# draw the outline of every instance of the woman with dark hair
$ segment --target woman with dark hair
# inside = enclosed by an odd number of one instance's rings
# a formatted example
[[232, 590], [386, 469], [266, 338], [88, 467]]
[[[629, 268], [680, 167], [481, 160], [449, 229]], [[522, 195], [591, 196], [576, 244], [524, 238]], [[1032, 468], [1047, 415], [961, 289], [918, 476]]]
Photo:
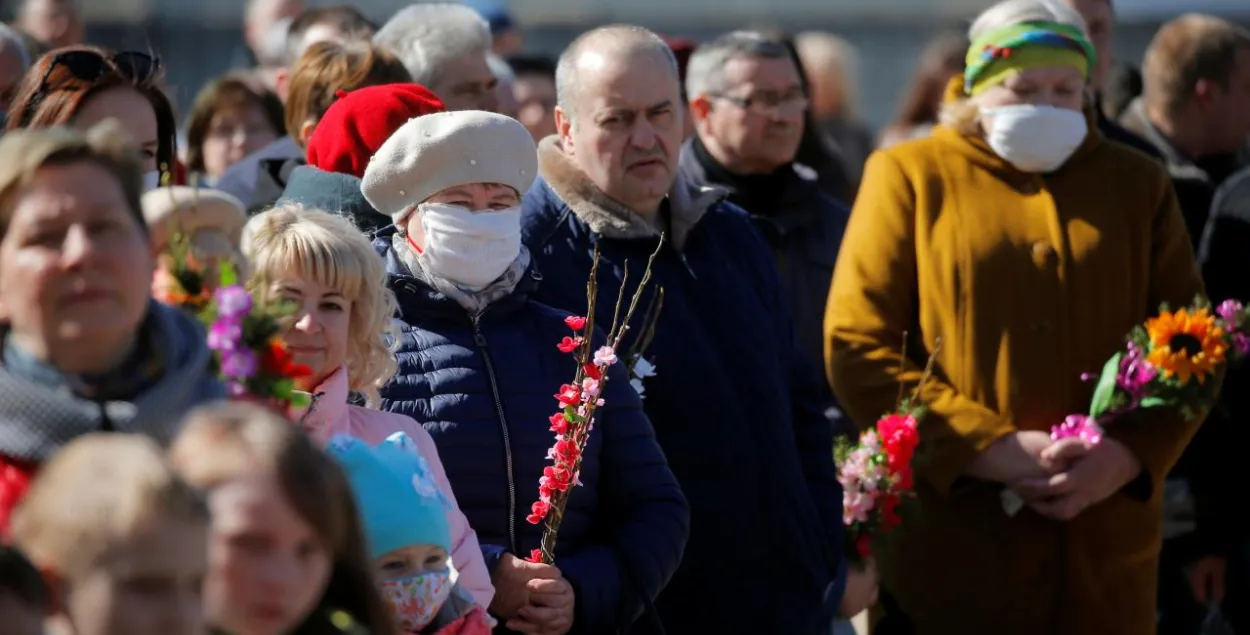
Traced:
[[931, 41], [921, 56], [919, 65], [894, 119], [882, 132], [878, 145], [883, 148], [905, 140], [926, 136], [938, 120], [939, 110], [944, 100], [946, 88], [951, 78], [962, 73], [964, 68], [964, 58], [968, 45], [967, 36], [958, 32], [948, 32], [940, 35]]
[[160, 87], [162, 71], [159, 59], [147, 53], [132, 51], [115, 53], [93, 46], [74, 46], [54, 50], [42, 56], [31, 68], [21, 82], [11, 105], [7, 130], [68, 125], [85, 130], [105, 119], [115, 118], [140, 150], [146, 187], [157, 185], [159, 171], [173, 171], [176, 158], [176, 125], [172, 104]]
[[188, 116], [186, 140], [187, 171], [205, 176], [211, 182], [218, 178], [229, 166], [274, 141], [285, 133], [283, 105], [276, 95], [254, 77], [242, 74], [229, 74], [212, 81], [198, 93]]

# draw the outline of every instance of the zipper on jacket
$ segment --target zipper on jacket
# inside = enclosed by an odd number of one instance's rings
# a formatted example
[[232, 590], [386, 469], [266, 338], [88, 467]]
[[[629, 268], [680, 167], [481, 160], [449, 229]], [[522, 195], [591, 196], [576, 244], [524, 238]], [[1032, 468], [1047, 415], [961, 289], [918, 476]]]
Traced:
[[486, 340], [481, 330], [480, 322], [481, 314], [471, 316], [473, 327], [474, 341], [484, 361], [500, 425], [505, 453], [509, 499], [509, 507], [508, 528], [511, 553], [515, 556], [521, 556], [518, 550], [515, 525], [517, 514], [516, 491], [513, 460], [509, 429], [501, 399], [496, 376]]

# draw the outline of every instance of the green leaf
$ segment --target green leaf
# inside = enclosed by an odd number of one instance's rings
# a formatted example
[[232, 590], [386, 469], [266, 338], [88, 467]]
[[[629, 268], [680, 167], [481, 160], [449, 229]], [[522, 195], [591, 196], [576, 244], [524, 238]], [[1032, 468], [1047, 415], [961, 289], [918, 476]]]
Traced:
[[1139, 407], [1144, 408], [1153, 408], [1168, 407], [1173, 405], [1169, 400], [1155, 396], [1150, 396], [1142, 399], [1139, 403]]
[[233, 263], [228, 260], [224, 260], [219, 265], [219, 287], [228, 287], [237, 285], [239, 280], [237, 271]]
[[1112, 409], [1116, 395], [1117, 379], [1121, 362], [1124, 352], [1113, 355], [1105, 364], [1091, 400], [1089, 416], [1097, 418]]

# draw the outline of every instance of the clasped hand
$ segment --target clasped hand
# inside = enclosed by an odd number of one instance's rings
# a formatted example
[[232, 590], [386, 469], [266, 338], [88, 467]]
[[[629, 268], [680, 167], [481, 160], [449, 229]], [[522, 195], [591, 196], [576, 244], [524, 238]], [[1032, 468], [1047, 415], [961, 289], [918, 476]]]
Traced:
[[1052, 441], [1047, 433], [1036, 431], [1022, 431], [997, 443], [988, 451], [998, 451], [998, 479], [1020, 495], [1023, 500], [1039, 514], [1057, 520], [1067, 521], [1072, 519], [1089, 507], [1109, 498], [1137, 476], [1141, 469], [1141, 463], [1124, 445], [1105, 436], [1096, 446], [1075, 438]]
[[510, 554], [505, 554], [493, 572], [492, 580], [496, 593], [490, 608], [492, 613], [506, 621], [506, 627], [513, 631], [530, 635], [564, 635], [572, 628], [574, 613], [574, 592], [568, 581], [564, 579], [559, 569], [550, 565], [532, 563], [516, 558]]

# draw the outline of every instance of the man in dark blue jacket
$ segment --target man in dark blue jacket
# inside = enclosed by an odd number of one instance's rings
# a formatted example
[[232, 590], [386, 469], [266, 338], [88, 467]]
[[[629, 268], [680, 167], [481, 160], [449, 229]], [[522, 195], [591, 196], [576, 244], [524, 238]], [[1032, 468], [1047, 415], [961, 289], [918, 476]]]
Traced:
[[[656, 373], [644, 380], [644, 405], [667, 457], [692, 506], [692, 532], [682, 565], [656, 604], [668, 633], [829, 633], [837, 613], [856, 614], [875, 597], [875, 573], [848, 574], [843, 554], [842, 497], [832, 457], [833, 429], [820, 408], [822, 380], [798, 350], [772, 253], [745, 212], [726, 202], [720, 189], [698, 187], [677, 176], [683, 122], [676, 62], [669, 48], [655, 34], [638, 27], [616, 26], [594, 30], [578, 38], [562, 56], [557, 69], [557, 135], [541, 142], [539, 152], [540, 179], [524, 198], [523, 236], [545, 278], [537, 299], [573, 312], [586, 310], [585, 288], [596, 244], [601, 252], [597, 322], [609, 325], [621, 286], [629, 298], [654, 251], [653, 283], [665, 290], [652, 345], [643, 354]], [[644, 339], [650, 335], [637, 320], [630, 336]], [[642, 619], [635, 628], [649, 633], [654, 623]], [[654, 294], [648, 293], [639, 306], [648, 307]]]

